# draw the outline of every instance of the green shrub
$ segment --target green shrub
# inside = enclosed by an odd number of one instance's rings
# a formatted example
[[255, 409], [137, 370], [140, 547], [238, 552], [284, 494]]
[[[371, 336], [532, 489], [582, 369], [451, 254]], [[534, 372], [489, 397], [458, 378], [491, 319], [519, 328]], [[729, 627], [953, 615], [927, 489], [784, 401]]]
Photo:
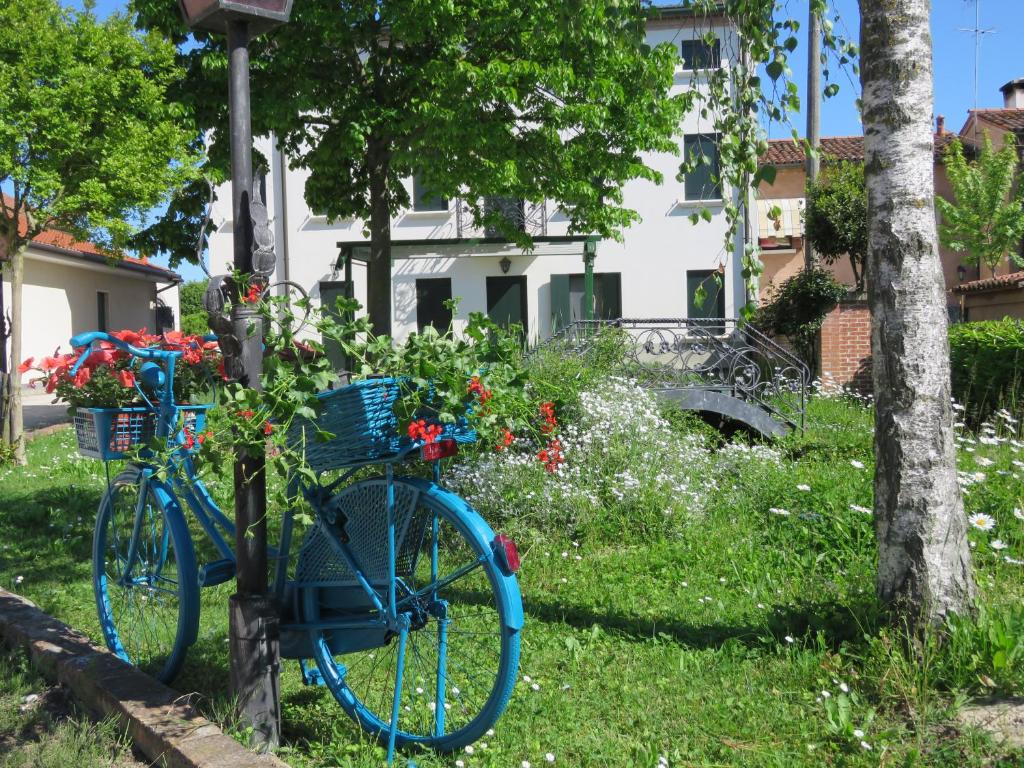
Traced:
[[1024, 323], [1017, 319], [1005, 318], [1003, 320], [962, 323], [951, 326], [949, 332], [953, 396], [966, 407], [968, 418], [974, 423], [979, 423], [997, 408], [1006, 407], [1013, 412], [1024, 391]]
[[786, 280], [771, 297], [771, 301], [759, 308], [753, 322], [755, 326], [769, 335], [779, 335], [788, 337], [805, 361], [812, 362], [815, 340], [826, 316], [846, 293], [846, 288], [827, 270], [816, 267], [803, 270]]
[[205, 335], [211, 332], [209, 327], [206, 313], [202, 311], [198, 312], [184, 313], [181, 316], [180, 330], [187, 335]]

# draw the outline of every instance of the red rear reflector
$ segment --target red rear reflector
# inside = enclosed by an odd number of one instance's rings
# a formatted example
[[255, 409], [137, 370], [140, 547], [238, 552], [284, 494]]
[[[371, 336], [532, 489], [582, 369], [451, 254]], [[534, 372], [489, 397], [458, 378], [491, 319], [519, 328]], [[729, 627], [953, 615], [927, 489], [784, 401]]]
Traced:
[[434, 461], [456, 455], [458, 452], [458, 446], [455, 440], [448, 439], [425, 444], [421, 448], [421, 458], [426, 461]]
[[516, 573], [520, 567], [520, 557], [515, 543], [512, 538], [504, 534], [498, 534], [493, 541], [492, 546], [495, 553], [499, 558], [501, 562], [499, 563], [507, 573]]

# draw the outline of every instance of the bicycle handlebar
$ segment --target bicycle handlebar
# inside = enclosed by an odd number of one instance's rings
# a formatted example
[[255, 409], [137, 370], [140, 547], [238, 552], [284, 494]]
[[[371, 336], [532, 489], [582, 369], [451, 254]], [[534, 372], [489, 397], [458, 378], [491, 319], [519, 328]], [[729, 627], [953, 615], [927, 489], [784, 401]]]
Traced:
[[70, 373], [73, 377], [90, 354], [90, 348], [94, 341], [106, 341], [136, 357], [143, 359], [151, 359], [164, 360], [180, 356], [182, 352], [169, 350], [142, 348], [138, 348], [105, 332], [94, 331], [76, 335], [70, 341], [73, 348], [86, 348], [76, 362]]

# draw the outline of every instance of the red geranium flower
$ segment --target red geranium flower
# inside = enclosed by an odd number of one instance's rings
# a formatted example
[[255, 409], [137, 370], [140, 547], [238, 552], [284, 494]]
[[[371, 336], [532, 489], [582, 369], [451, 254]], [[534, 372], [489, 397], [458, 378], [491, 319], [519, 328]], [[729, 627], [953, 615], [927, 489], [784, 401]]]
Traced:
[[29, 357], [18, 366], [18, 373], [23, 374], [34, 367], [33, 365], [34, 361], [34, 357]]

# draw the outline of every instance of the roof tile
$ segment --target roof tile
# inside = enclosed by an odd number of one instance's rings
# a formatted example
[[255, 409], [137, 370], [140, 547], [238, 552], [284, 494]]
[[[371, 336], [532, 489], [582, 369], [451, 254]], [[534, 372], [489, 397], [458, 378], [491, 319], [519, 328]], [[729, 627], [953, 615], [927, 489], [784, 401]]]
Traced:
[[963, 283], [953, 288], [952, 293], [968, 293], [1019, 288], [1024, 284], [1024, 270], [1012, 273]]

